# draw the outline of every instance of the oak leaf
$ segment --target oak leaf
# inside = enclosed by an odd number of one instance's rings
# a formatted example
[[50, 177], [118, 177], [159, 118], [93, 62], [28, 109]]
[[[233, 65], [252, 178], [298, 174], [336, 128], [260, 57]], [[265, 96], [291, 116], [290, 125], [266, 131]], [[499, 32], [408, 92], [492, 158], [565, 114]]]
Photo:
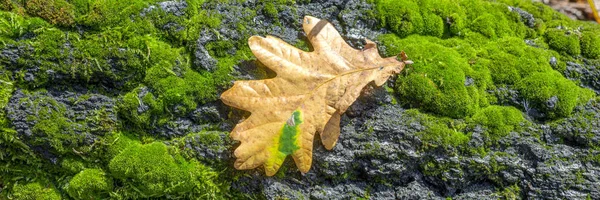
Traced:
[[337, 142], [340, 132], [340, 116], [358, 97], [363, 87], [373, 81], [379, 87], [391, 76], [400, 72], [409, 62], [402, 53], [402, 62], [393, 57], [381, 58], [374, 42], [367, 40], [365, 47], [361, 50], [350, 47], [330, 23], [307, 15], [303, 21], [303, 28], [315, 51], [306, 52], [296, 48], [277, 38], [270, 36], [265, 37], [255, 36], [250, 37], [248, 42], [251, 50], [258, 60], [277, 74], [275, 78], [259, 80], [236, 81], [232, 87], [221, 95], [221, 99], [226, 105], [251, 112], [249, 117], [235, 126], [230, 135], [232, 139], [242, 142], [234, 153], [237, 159], [234, 165], [237, 169], [251, 169], [263, 165], [267, 175], [271, 176], [275, 174], [287, 156], [291, 154], [300, 171], [306, 173], [311, 168], [314, 133], [319, 132], [322, 142], [326, 149], [331, 150]]

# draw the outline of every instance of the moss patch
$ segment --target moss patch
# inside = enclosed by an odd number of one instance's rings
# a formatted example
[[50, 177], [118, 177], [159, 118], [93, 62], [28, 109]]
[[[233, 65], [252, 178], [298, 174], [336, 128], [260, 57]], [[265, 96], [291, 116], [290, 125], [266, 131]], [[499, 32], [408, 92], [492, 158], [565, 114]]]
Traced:
[[19, 184], [13, 187], [12, 197], [16, 199], [31, 200], [58, 200], [62, 199], [60, 193], [54, 188], [53, 188], [51, 184], [43, 184], [36, 182], [32, 183], [26, 184], [23, 185]]
[[490, 140], [495, 141], [502, 137], [507, 136], [510, 131], [516, 130], [520, 127], [520, 123], [523, 123], [525, 120], [522, 113], [517, 109], [513, 107], [493, 105], [479, 111], [469, 120], [472, 125], [482, 125], [482, 127], [486, 128], [486, 138], [490, 138]]
[[66, 190], [70, 197], [77, 199], [100, 199], [108, 197], [108, 193], [112, 190], [113, 182], [102, 170], [98, 169], [85, 169], [76, 175], [70, 180]]
[[581, 53], [580, 46], [579, 36], [572, 31], [569, 31], [557, 29], [553, 29], [546, 32], [545, 36], [547, 40], [548, 45], [553, 49], [557, 51], [566, 55], [570, 55], [575, 56], [579, 55]]
[[[464, 58], [455, 50], [429, 41], [431, 38], [419, 36], [412, 36], [404, 39], [400, 39], [393, 35], [384, 35], [379, 38], [388, 51], [387, 55], [394, 55], [400, 52], [400, 49], [404, 50], [410, 57], [413, 61], [418, 61], [406, 70], [397, 80], [397, 86], [396, 90], [399, 96], [407, 102], [411, 107], [418, 107], [427, 111], [455, 118], [460, 118], [474, 114], [481, 106], [489, 105], [485, 95], [485, 88], [486, 90], [490, 81], [482, 72], [486, 68], [473, 68], [468, 64], [468, 60]], [[436, 51], [430, 51], [430, 49], [436, 49]]]
[[588, 101], [595, 95], [592, 90], [580, 88], [571, 81], [563, 77], [560, 73], [553, 71], [550, 72], [541, 72], [535, 73], [519, 82], [516, 87], [530, 105], [539, 109], [547, 115], [546, 117], [552, 119], [569, 116], [572, 112], [576, 105], [584, 103]]
[[124, 182], [123, 189], [128, 190], [125, 194], [130, 195], [130, 197], [159, 197], [167, 195], [175, 195], [194, 196], [203, 195], [207, 197], [213, 197], [219, 193], [219, 188], [211, 181], [215, 178], [216, 174], [206, 167], [194, 160], [187, 161], [177, 154], [173, 155], [170, 154], [165, 144], [158, 142], [144, 145], [133, 145], [129, 147], [112, 159], [109, 164], [109, 168], [112, 176]]
[[74, 21], [74, 11], [75, 7], [66, 1], [64, 0], [26, 0], [26, 6], [27, 12], [35, 16], [38, 16], [47, 20], [51, 23], [62, 26], [69, 26], [73, 25]]
[[600, 35], [598, 35], [599, 30], [595, 32], [591, 31], [585, 31], [587, 32], [583, 32], [581, 39], [581, 49], [582, 55], [588, 58], [596, 59], [600, 59]]

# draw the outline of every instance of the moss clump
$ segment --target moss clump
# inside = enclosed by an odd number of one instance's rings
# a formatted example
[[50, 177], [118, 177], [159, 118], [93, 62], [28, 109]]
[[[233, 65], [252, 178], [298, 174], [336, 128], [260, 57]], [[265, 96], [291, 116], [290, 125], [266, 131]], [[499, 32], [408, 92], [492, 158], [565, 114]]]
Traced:
[[[544, 72], [553, 70], [553, 66], [550, 65], [551, 58], [560, 56], [547, 51], [527, 45], [521, 38], [511, 37], [506, 37], [489, 43], [483, 48], [485, 49], [477, 54], [481, 57], [489, 60], [489, 67], [494, 83], [499, 84], [506, 84], [510, 85], [514, 84], [523, 78], [535, 72]], [[562, 71], [562, 66], [557, 65], [556, 68]]]
[[424, 25], [423, 32], [424, 35], [428, 35], [437, 37], [441, 37], [444, 32], [444, 23], [441, 17], [438, 16], [434, 14], [428, 13], [424, 13], [423, 16]]
[[28, 13], [48, 20], [51, 24], [55, 24], [61, 26], [70, 26], [74, 24], [74, 6], [70, 4], [64, 0], [28, 0], [26, 3], [26, 8]]
[[481, 125], [486, 128], [487, 137], [485, 138], [489, 138], [493, 141], [496, 141], [500, 138], [506, 136], [509, 132], [519, 128], [521, 123], [525, 121], [522, 113], [517, 109], [513, 107], [492, 105], [483, 109], [478, 112], [470, 119], [470, 123], [474, 125]]
[[133, 145], [139, 145], [140, 143], [141, 142], [129, 134], [127, 134], [119, 132], [115, 132], [110, 135], [106, 137], [105, 138], [106, 142], [104, 142], [108, 144], [107, 151], [107, 157], [112, 159], [114, 157], [129, 147]]
[[506, 23], [498, 22], [499, 19], [494, 15], [487, 13], [486, 13], [474, 19], [470, 26], [471, 30], [478, 32], [489, 38], [496, 38], [504, 36], [506, 33], [511, 31], [510, 27], [506, 26]]
[[570, 31], [561, 30], [557, 29], [553, 29], [546, 32], [545, 37], [549, 47], [565, 55], [576, 56], [581, 53], [580, 46], [579, 36], [576, 34]]
[[83, 161], [73, 157], [69, 157], [62, 160], [60, 166], [61, 164], [61, 168], [71, 174], [76, 174], [85, 169], [85, 164]]
[[587, 32], [583, 32], [581, 39], [581, 51], [582, 55], [588, 58], [596, 59], [600, 59], [600, 31], [585, 31]]
[[[426, 33], [427, 29], [431, 29], [430, 25], [434, 25], [434, 30], [439, 30], [440, 25], [445, 36], [454, 36], [461, 35], [466, 25], [466, 19], [467, 17], [465, 9], [461, 6], [461, 2], [458, 0], [422, 0], [418, 2], [425, 24], [425, 29], [424, 33]], [[428, 22], [432, 19], [431, 15], [437, 15], [440, 21], [432, 23]], [[429, 35], [435, 36], [437, 35], [430, 34]]]
[[419, 6], [416, 2], [409, 0], [381, 0], [377, 2], [377, 10], [379, 13], [379, 18], [382, 25], [383, 26], [389, 27], [391, 31], [392, 31], [401, 37], [404, 37], [414, 33], [421, 33], [423, 29], [424, 25], [423, 19], [420, 13]]
[[69, 182], [67, 186], [66, 190], [70, 197], [77, 199], [100, 199], [108, 197], [108, 193], [113, 190], [112, 189], [113, 184], [112, 179], [106, 176], [105, 172], [100, 169], [85, 169], [73, 177]]
[[532, 108], [536, 108], [545, 114], [545, 118], [550, 119], [555, 119], [559, 117], [565, 117], [570, 115], [576, 105], [587, 102], [595, 95], [592, 90], [580, 88], [571, 81], [565, 78], [559, 73], [555, 71], [548, 72], [539, 72], [533, 74], [516, 84], [516, 87], [522, 96]]
[[[404, 39], [400, 39], [392, 35], [384, 35], [379, 38], [388, 50], [387, 55], [394, 55], [400, 52], [400, 49], [404, 50], [412, 60], [418, 61], [409, 68], [407, 68], [404, 74], [397, 79], [397, 86], [396, 91], [401, 98], [406, 100], [405, 102], [411, 106], [446, 116], [456, 118], [460, 118], [474, 114], [481, 106], [488, 106], [485, 90], [490, 81], [482, 72], [486, 70], [485, 68], [471, 68], [466, 60], [456, 51], [450, 48], [428, 41], [429, 37], [415, 36], [411, 36]], [[433, 52], [429, 49], [437, 49]]]
[[45, 184], [43, 185], [37, 182], [26, 184], [24, 185], [18, 184], [13, 187], [12, 192], [12, 199], [33, 200], [58, 200], [62, 199], [60, 193], [54, 188], [49, 184]]
[[165, 144], [158, 142], [144, 145], [132, 145], [112, 159], [109, 164], [109, 168], [112, 176], [126, 183], [122, 189], [127, 190], [123, 195], [128, 198], [143, 197], [163, 197], [166, 195], [173, 195], [193, 197], [203, 196], [209, 198], [219, 196], [219, 188], [212, 182], [216, 174], [206, 167], [194, 160], [188, 162], [178, 154], [174, 155], [170, 154]]

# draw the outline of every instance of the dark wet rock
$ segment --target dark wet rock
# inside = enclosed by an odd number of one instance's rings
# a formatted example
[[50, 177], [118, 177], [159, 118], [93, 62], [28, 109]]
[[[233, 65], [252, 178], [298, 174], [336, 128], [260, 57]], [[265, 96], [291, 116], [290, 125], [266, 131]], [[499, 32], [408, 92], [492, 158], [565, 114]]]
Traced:
[[580, 80], [582, 86], [592, 89], [598, 94], [600, 94], [600, 79], [597, 78], [600, 77], [600, 60], [593, 61], [584, 59], [584, 63], [577, 63], [569, 61], [565, 63], [567, 66], [565, 72], [565, 76], [572, 79]]
[[229, 149], [231, 142], [228, 135], [223, 132], [213, 131], [201, 131], [203, 132], [193, 133], [189, 134], [181, 140], [183, 148], [188, 151], [201, 162], [212, 165], [221, 164], [225, 163], [232, 158]]
[[552, 110], [554, 109], [556, 105], [559, 100], [557, 96], [552, 96], [551, 98], [546, 101], [546, 108]]
[[215, 35], [211, 32], [205, 29], [201, 33], [199, 37], [196, 41], [194, 48], [194, 53], [193, 68], [197, 70], [202, 70], [213, 71], [216, 67], [217, 62], [209, 53], [206, 49], [205, 46], [207, 43], [215, 40]]
[[[591, 133], [596, 137], [600, 136], [600, 124], [592, 121], [582, 122], [572, 121], [583, 115], [589, 116], [589, 120], [597, 119], [599, 114], [598, 104], [590, 103], [586, 106], [579, 108], [571, 120], [560, 121], [550, 126], [577, 127], [576, 123], [589, 123], [590, 127], [586, 130], [551, 128], [547, 125], [533, 125], [520, 132], [511, 132], [508, 136], [503, 138], [484, 156], [461, 153], [455, 154], [450, 151], [437, 150], [421, 151], [416, 147], [422, 146], [417, 134], [425, 129], [403, 109], [396, 105], [382, 104], [380, 98], [361, 96], [353, 107], [362, 108], [351, 117], [345, 114], [342, 118], [342, 133], [338, 142], [332, 151], [325, 150], [319, 142], [315, 140], [312, 169], [306, 174], [300, 175], [289, 160], [284, 163], [286, 176], [282, 178], [265, 177], [254, 174], [252, 180], [262, 182], [262, 187], [236, 187], [243, 192], [263, 191], [268, 198], [287, 197], [291, 198], [308, 196], [313, 199], [327, 199], [331, 197], [350, 198], [363, 195], [368, 191], [369, 196], [384, 199], [441, 199], [450, 196], [454, 199], [495, 199], [508, 197], [521, 198], [556, 198], [577, 199], [596, 194], [600, 185], [597, 181], [600, 167], [597, 161], [589, 161], [578, 159], [590, 155], [599, 155], [597, 150], [592, 151], [569, 145], [570, 138], [565, 145], [558, 139], [570, 134], [591, 136], [581, 133]], [[483, 145], [484, 140], [481, 135], [486, 130], [476, 126], [472, 131], [472, 136], [469, 146], [475, 147]], [[378, 106], [367, 106], [359, 104], [380, 105]], [[575, 131], [570, 133], [564, 131]]]
[[499, 87], [492, 91], [487, 91], [495, 95], [498, 99], [498, 104], [503, 105], [511, 105], [521, 107], [525, 107], [525, 111], [529, 108], [526, 104], [521, 102], [518, 91], [508, 87]]
[[32, 54], [34, 50], [33, 48], [29, 46], [19, 45], [19, 46], [12, 44], [7, 44], [0, 52], [0, 62], [4, 64], [11, 65], [16, 65], [19, 59], [20, 58], [29, 54]]
[[[174, 138], [184, 136], [189, 133], [193, 133], [198, 132], [205, 130], [215, 130], [219, 128], [219, 124], [223, 121], [229, 109], [225, 107], [222, 103], [218, 103], [214, 102], [198, 106], [195, 110], [186, 115], [174, 119], [168, 123], [158, 126], [149, 131], [154, 135], [165, 138]], [[140, 109], [138, 106], [138, 110]]]
[[467, 86], [472, 86], [470, 85], [474, 84], [475, 80], [474, 79], [470, 77], [466, 77], [464, 85]]
[[534, 28], [535, 26], [535, 19], [533, 15], [519, 8], [510, 6], [508, 8], [510, 11], [518, 13], [521, 17], [521, 19], [524, 23], [526, 25], [530, 28]]
[[172, 14], [176, 16], [183, 16], [185, 13], [185, 9], [186, 9], [188, 5], [186, 1], [165, 1], [163, 2], [159, 2], [158, 4], [162, 10], [168, 13]]
[[576, 108], [572, 116], [559, 120], [549, 125], [549, 127], [547, 131], [549, 136], [559, 138], [565, 141], [565, 143], [577, 146], [587, 147], [600, 145], [600, 120], [600, 103], [592, 101], [585, 105]]
[[552, 67], [555, 68], [558, 66], [558, 62], [557, 58], [553, 56], [553, 57], [550, 58], [549, 62]]

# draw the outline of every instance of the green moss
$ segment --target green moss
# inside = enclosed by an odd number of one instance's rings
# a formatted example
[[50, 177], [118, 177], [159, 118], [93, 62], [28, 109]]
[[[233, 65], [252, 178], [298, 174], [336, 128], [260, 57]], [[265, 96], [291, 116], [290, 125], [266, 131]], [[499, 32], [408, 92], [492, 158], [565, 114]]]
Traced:
[[553, 49], [565, 55], [576, 56], [580, 54], [581, 52], [579, 38], [579, 36], [571, 31], [568, 31], [556, 29], [552, 29], [547, 31], [545, 35], [546, 40], [549, 46]]
[[24, 185], [18, 184], [13, 187], [12, 192], [12, 198], [16, 199], [29, 200], [58, 200], [62, 199], [60, 193], [50, 184], [46, 184], [42, 185], [42, 184], [38, 182], [26, 184]]
[[521, 188], [516, 184], [515, 184], [508, 187], [506, 187], [500, 192], [499, 193], [503, 198], [504, 199], [520, 199], [522, 198], [521, 193]]
[[263, 10], [266, 16], [273, 18], [277, 18], [278, 16], [278, 12], [275, 6], [272, 2], [269, 2], [265, 3]]
[[445, 182], [450, 181], [445, 177], [452, 176], [461, 177], [465, 175], [461, 168], [460, 163], [451, 160], [437, 160], [433, 158], [428, 157], [426, 162], [423, 162], [420, 166], [421, 170], [425, 176], [432, 176], [437, 178]]
[[[16, 13], [0, 11], [0, 22], [4, 25], [0, 27], [0, 39], [15, 39], [20, 37], [27, 33], [32, 32], [43, 27], [48, 27], [50, 26], [47, 22], [40, 18], [35, 17], [33, 18], [26, 18]], [[11, 40], [7, 41], [15, 42]]]
[[102, 199], [108, 197], [108, 192], [112, 191], [113, 183], [111, 178], [106, 176], [105, 172], [100, 169], [85, 169], [73, 177], [69, 182], [66, 188], [66, 190], [70, 197], [77, 199]]
[[376, 7], [379, 14], [378, 16], [380, 20], [382, 26], [388, 27], [392, 31], [401, 37], [404, 37], [414, 33], [422, 33], [424, 26], [424, 22], [419, 10], [419, 6], [416, 2], [409, 0], [376, 0], [377, 7]]
[[167, 146], [159, 142], [154, 143], [143, 145], [133, 145], [129, 147], [112, 159], [109, 164], [109, 168], [112, 176], [126, 183], [122, 189], [128, 191], [124, 193], [128, 198], [143, 197], [163, 197], [166, 195], [176, 195], [192, 197], [198, 197], [203, 196], [209, 198], [214, 198], [219, 195], [219, 188], [212, 182], [216, 175], [211, 169], [206, 167], [194, 160], [188, 161], [184, 159], [177, 153], [173, 155], [169, 153]]
[[423, 34], [437, 37], [441, 37], [444, 32], [444, 24], [443, 20], [439, 16], [429, 13], [423, 13], [423, 17], [424, 25]]
[[115, 132], [110, 135], [111, 136], [106, 137], [106, 142], [108, 146], [107, 148], [107, 152], [108, 156], [106, 157], [112, 158], [120, 153], [129, 147], [133, 145], [139, 145], [140, 143], [141, 142], [129, 134], [127, 134], [119, 132]]
[[138, 15], [140, 11], [149, 6], [150, 3], [158, 2], [158, 0], [134, 0], [130, 1], [108, 0], [95, 0], [89, 3], [89, 10], [90, 12], [78, 19], [78, 23], [95, 28], [99, 28], [108, 26], [112, 26], [120, 24], [129, 24], [130, 17]]
[[74, 158], [75, 157], [69, 157], [64, 159], [63, 159], [60, 164], [62, 169], [66, 170], [68, 173], [72, 174], [76, 174], [85, 169], [85, 164], [82, 160]]
[[[496, 26], [498, 22], [496, 16], [487, 13], [483, 14], [474, 20], [471, 25], [471, 29], [484, 35], [490, 38], [497, 38], [496, 30], [499, 28], [506, 28], [501, 26], [499, 27]], [[501, 31], [506, 31], [504, 30], [498, 30]]]
[[14, 89], [14, 85], [12, 82], [6, 81], [4, 81], [9, 79], [5, 79], [2, 77], [0, 77], [0, 128], [5, 127], [7, 127], [8, 123], [8, 122], [5, 118], [5, 112], [4, 107], [8, 104], [9, 100], [12, 95]]
[[588, 58], [596, 59], [600, 58], [600, 31], [585, 31], [587, 32], [583, 32], [581, 39], [581, 51], [582, 55]]
[[[547, 51], [527, 45], [522, 38], [511, 37], [506, 37], [490, 43], [485, 46], [484, 51], [479, 52], [479, 56], [486, 59], [489, 59], [489, 67], [494, 83], [506, 84], [511, 85], [535, 72], [543, 72], [552, 71], [553, 67], [551, 66], [549, 61], [552, 57], [559, 58], [559, 56]], [[562, 66], [557, 66], [557, 69], [562, 70]]]
[[95, 1], [93, 0], [69, 0], [69, 3], [73, 5], [74, 7], [76, 16], [81, 16], [87, 14], [90, 10], [90, 5]]
[[55, 24], [61, 26], [71, 26], [75, 23], [74, 16], [74, 6], [64, 0], [28, 0], [26, 3], [26, 8], [28, 13], [48, 20], [51, 24]]
[[462, 132], [462, 125], [454, 122], [452, 119], [436, 117], [421, 113], [416, 110], [409, 110], [405, 113], [416, 120], [419, 123], [428, 129], [418, 133], [419, 137], [424, 141], [424, 149], [440, 146], [446, 148], [452, 147], [453, 148], [461, 148], [468, 143], [470, 139], [470, 135]]
[[[488, 78], [483, 72], [486, 70], [482, 65], [475, 69], [468, 65], [468, 61], [461, 56], [457, 51], [428, 41], [429, 38], [420, 36], [411, 36], [404, 39], [400, 39], [392, 35], [384, 35], [379, 38], [388, 51], [386, 54], [390, 55], [394, 55], [403, 50], [407, 53], [414, 62], [411, 68], [406, 69], [405, 73], [397, 79], [397, 86], [396, 90], [399, 96], [408, 104], [412, 107], [416, 107], [431, 112], [454, 118], [459, 118], [474, 114], [479, 107], [488, 105], [485, 90], [487, 88]], [[470, 83], [466, 82], [467, 78], [475, 80]], [[437, 49], [433, 52], [429, 49]]]
[[[425, 22], [425, 30], [429, 29], [431, 28], [427, 26], [434, 25], [438, 30], [438, 26], [442, 25], [444, 35], [449, 36], [457, 36], [463, 34], [464, 29], [467, 22], [466, 21], [467, 16], [465, 12], [465, 9], [461, 6], [461, 2], [457, 0], [419, 0], [419, 6]], [[441, 20], [442, 24], [436, 24], [437, 22], [428, 24], [428, 15], [432, 14], [436, 14]]]
[[[49, 97], [43, 97], [38, 101], [29, 102], [35, 107], [38, 108], [37, 114], [28, 116], [26, 120], [36, 122], [31, 131], [37, 136], [30, 143], [33, 145], [45, 145], [49, 144], [55, 151], [62, 154], [63, 153], [72, 152], [72, 148], [78, 147], [78, 145], [82, 143], [86, 135], [76, 134], [76, 131], [85, 131], [82, 126], [78, 126], [66, 117], [64, 113], [66, 109], [64, 105], [55, 101], [55, 100]], [[28, 99], [21, 99], [21, 101], [31, 101]]]
[[478, 112], [470, 119], [470, 123], [474, 125], [481, 125], [486, 129], [486, 137], [491, 139], [492, 141], [496, 141], [501, 138], [508, 135], [508, 133], [519, 128], [521, 122], [522, 124], [525, 120], [522, 113], [517, 109], [513, 107], [501, 106], [494, 105], [484, 108]]
[[225, 57], [230, 56], [230, 53], [227, 52], [231, 50], [234, 48], [234, 43], [230, 41], [218, 40], [220, 41], [211, 42], [207, 44], [206, 44], [205, 48], [209, 51], [210, 55], [212, 55], [216, 57]]
[[551, 71], [549, 72], [541, 72], [535, 73], [517, 83], [516, 87], [522, 96], [532, 108], [536, 108], [545, 114], [547, 119], [555, 119], [559, 117], [565, 117], [570, 115], [576, 105], [587, 102], [595, 95], [592, 90], [580, 88], [571, 81], [565, 78], [559, 73], [555, 71]]

